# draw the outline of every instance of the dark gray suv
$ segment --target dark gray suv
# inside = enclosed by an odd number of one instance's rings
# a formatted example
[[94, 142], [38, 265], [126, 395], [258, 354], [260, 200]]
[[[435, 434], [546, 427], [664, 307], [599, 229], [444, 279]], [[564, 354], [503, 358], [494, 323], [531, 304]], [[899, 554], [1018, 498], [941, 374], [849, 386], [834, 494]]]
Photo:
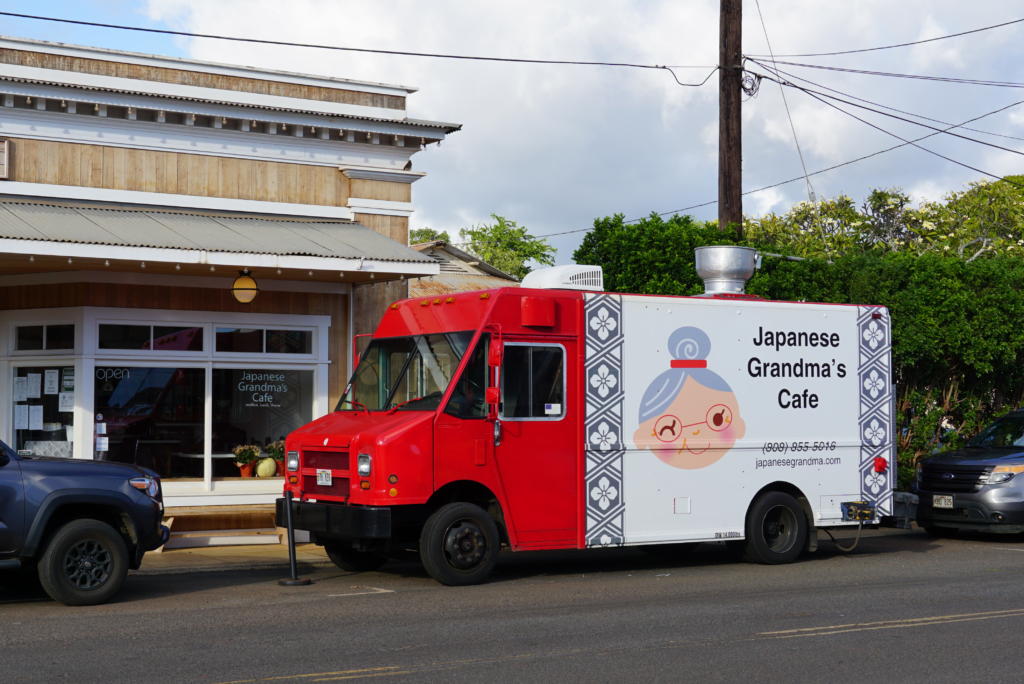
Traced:
[[960, 530], [1003, 533], [1024, 533], [1024, 410], [1016, 410], [1001, 417], [968, 442], [964, 448], [936, 455], [922, 460], [918, 465], [915, 488], [918, 495], [917, 524], [931, 533], [938, 534]]
[[129, 568], [138, 568], [145, 552], [163, 545], [169, 535], [168, 528], [162, 524], [163, 504], [159, 477], [153, 471], [130, 465], [101, 461], [46, 458], [20, 455], [0, 441], [0, 570], [36, 569], [43, 588], [54, 599], [69, 605], [87, 605], [107, 601], [120, 589]]

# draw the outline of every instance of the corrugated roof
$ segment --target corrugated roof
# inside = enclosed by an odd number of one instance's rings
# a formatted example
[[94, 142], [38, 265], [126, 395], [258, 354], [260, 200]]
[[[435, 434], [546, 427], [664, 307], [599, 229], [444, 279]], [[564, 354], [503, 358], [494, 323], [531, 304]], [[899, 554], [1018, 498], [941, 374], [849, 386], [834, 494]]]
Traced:
[[187, 249], [242, 253], [299, 256], [357, 258], [399, 262], [432, 263], [430, 258], [354, 222], [281, 216], [256, 216], [247, 214], [177, 211], [154, 207], [132, 208], [73, 203], [0, 199], [0, 237], [18, 239], [135, 247]]

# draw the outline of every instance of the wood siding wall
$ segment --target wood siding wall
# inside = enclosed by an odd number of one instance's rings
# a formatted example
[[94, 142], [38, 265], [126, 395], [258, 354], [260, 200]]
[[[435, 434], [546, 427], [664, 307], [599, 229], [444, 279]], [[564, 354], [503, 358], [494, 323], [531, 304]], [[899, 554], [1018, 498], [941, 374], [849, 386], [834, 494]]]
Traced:
[[362, 225], [404, 245], [408, 245], [408, 217], [372, 214], [354, 213], [355, 220]]
[[125, 78], [287, 97], [401, 110], [405, 108], [405, 97], [307, 85], [170, 68], [94, 59], [4, 48], [0, 50], [0, 63]]
[[411, 202], [411, 184], [405, 183], [359, 179], [350, 179], [350, 197], [403, 202]]
[[374, 332], [387, 307], [394, 302], [408, 297], [408, 281], [394, 281], [385, 283], [356, 285], [353, 289], [353, 302], [354, 312], [352, 324], [354, 335]]
[[348, 181], [335, 167], [261, 161], [202, 155], [24, 139], [11, 139], [10, 179], [17, 181], [128, 190], [344, 207], [348, 199]]
[[346, 383], [349, 357], [348, 296], [341, 294], [331, 294], [261, 291], [255, 301], [245, 306], [235, 301], [227, 288], [219, 289], [139, 285], [128, 287], [122, 284], [82, 283], [78, 284], [64, 284], [0, 287], [0, 310], [90, 306], [95, 307], [121, 307], [146, 309], [222, 311], [226, 312], [325, 315], [332, 316], [328, 339], [328, 356], [331, 362], [328, 372], [328, 406], [333, 407]]

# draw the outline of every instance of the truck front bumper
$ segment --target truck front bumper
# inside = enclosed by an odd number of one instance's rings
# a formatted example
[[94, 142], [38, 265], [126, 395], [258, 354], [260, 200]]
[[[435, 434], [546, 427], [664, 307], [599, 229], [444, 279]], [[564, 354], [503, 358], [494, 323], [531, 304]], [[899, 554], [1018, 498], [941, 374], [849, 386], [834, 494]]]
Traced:
[[[291, 512], [294, 529], [310, 531], [315, 540], [332, 540], [345, 541], [354, 540], [389, 539], [392, 535], [392, 509], [388, 507], [354, 506], [338, 503], [292, 501]], [[281, 527], [287, 526], [286, 507], [287, 498], [277, 498], [276, 503], [276, 524]]]

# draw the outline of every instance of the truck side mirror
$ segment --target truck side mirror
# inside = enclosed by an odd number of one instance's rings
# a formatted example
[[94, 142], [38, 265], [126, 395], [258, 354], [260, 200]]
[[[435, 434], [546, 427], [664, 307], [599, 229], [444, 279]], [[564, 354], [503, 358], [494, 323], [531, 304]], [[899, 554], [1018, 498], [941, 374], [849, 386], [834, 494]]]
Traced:
[[488, 358], [487, 362], [490, 367], [500, 367], [503, 360], [503, 345], [501, 341], [493, 338], [490, 342], [488, 350]]

